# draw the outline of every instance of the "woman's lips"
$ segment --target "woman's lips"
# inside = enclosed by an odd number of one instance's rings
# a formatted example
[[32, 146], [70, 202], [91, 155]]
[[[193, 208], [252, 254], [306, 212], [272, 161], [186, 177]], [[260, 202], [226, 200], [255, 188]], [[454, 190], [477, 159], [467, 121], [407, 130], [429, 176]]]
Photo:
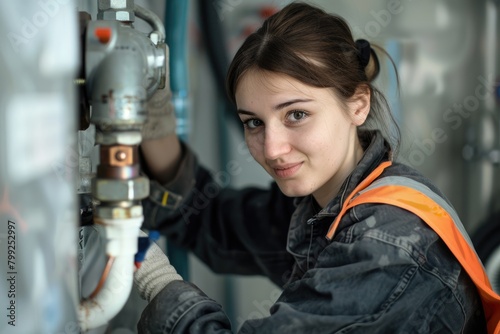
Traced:
[[274, 165], [273, 170], [276, 176], [280, 178], [287, 178], [291, 177], [298, 172], [298, 171], [302, 165], [302, 161], [301, 163], [284, 165], [285, 166], [275, 166]]

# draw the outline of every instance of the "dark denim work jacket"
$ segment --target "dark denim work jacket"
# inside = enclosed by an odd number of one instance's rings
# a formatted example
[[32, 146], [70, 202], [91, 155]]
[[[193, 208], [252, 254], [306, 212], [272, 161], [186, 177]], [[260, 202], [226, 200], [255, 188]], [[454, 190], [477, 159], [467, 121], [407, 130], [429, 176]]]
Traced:
[[[221, 188], [214, 179], [231, 176], [230, 172], [212, 175], [198, 164], [193, 154], [185, 147], [182, 165], [175, 180], [167, 185], [152, 184], [151, 197], [143, 202], [146, 214], [145, 227], [161, 231], [170, 241], [190, 249], [215, 272], [266, 276], [283, 290], [267, 317], [248, 320], [239, 328], [240, 333], [486, 333], [484, 315], [476, 288], [449, 250], [439, 238], [420, 218], [400, 208], [381, 204], [363, 204], [352, 209], [343, 217], [333, 240], [329, 243], [325, 236], [330, 225], [338, 214], [344, 200], [364, 178], [382, 162], [388, 159], [389, 149], [380, 132], [366, 134], [365, 153], [358, 165], [344, 183], [338, 195], [324, 208], [319, 211], [311, 196], [295, 199], [284, 196], [273, 182], [270, 189], [247, 188], [240, 190]], [[232, 333], [231, 324], [220, 306], [189, 282], [174, 281], [156, 296], [143, 313], [138, 328], [140, 333]], [[396, 162], [380, 176], [405, 176], [422, 183], [443, 196], [429, 181], [416, 171]], [[166, 207], [161, 205], [161, 199], [166, 188], [170, 192]]]

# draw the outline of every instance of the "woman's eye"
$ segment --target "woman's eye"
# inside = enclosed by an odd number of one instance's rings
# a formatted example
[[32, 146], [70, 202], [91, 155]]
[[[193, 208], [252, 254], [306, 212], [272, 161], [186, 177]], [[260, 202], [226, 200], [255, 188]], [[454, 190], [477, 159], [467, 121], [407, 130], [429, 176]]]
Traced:
[[305, 118], [307, 115], [304, 111], [296, 110], [291, 112], [290, 112], [288, 116], [289, 120], [294, 121], [294, 122], [299, 121]]
[[262, 125], [264, 123], [260, 120], [256, 119], [249, 119], [243, 122], [244, 126], [245, 127], [249, 129], [254, 129]]

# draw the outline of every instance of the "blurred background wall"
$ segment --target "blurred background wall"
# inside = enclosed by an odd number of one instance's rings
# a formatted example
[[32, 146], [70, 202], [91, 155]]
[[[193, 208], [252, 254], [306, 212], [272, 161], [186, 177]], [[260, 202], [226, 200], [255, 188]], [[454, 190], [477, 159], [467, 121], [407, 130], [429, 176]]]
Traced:
[[69, 1], [48, 7], [36, 0], [27, 0], [22, 2], [2, 2], [0, 13], [0, 246], [0, 333], [57, 333], [77, 328], [76, 308], [78, 304], [77, 279], [77, 226], [78, 214], [74, 187], [73, 170], [78, 167], [78, 157], [75, 147], [76, 139], [75, 94], [73, 83], [79, 65], [76, 6]]

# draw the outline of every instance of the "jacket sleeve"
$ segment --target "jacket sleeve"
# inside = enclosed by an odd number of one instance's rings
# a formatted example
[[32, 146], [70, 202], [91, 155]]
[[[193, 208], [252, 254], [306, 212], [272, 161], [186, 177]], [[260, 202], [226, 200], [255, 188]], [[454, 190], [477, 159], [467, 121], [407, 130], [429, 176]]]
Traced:
[[173, 333], [212, 334], [232, 333], [231, 326], [229, 320], [219, 304], [209, 298], [199, 289], [194, 285], [185, 281], [173, 281], [166, 286], [146, 307], [137, 326], [138, 333], [143, 334]]
[[177, 175], [173, 181], [165, 186], [151, 180], [150, 197], [143, 202], [145, 215], [145, 228], [158, 230], [168, 237], [169, 241], [192, 251], [215, 272], [222, 273], [264, 275], [280, 286], [284, 284], [283, 274], [293, 264], [293, 259], [286, 251], [287, 232], [291, 216], [294, 210], [293, 199], [282, 194], [276, 184], [271, 184], [270, 189], [261, 189], [254, 187], [237, 190], [225, 187], [236, 174], [243, 172], [236, 163], [225, 170], [215, 173], [211, 173], [197, 163], [195, 155], [187, 147], [183, 145], [183, 159]]

